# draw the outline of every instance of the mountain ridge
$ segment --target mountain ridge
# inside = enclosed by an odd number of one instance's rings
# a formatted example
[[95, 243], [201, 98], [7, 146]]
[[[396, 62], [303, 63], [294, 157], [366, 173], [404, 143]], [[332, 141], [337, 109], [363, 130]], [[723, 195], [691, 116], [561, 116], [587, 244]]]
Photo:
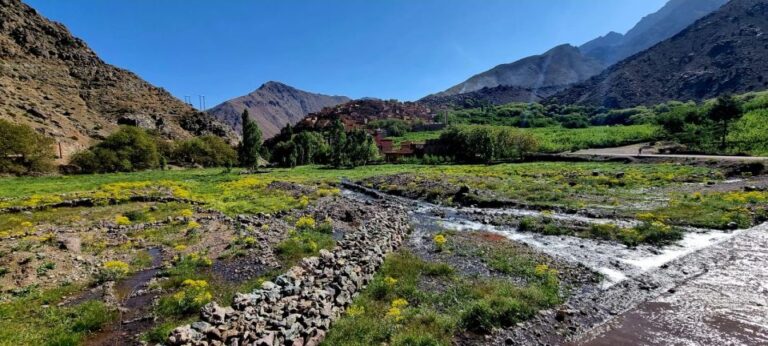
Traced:
[[768, 0], [732, 0], [719, 10], [698, 20], [692, 25], [670, 38], [609, 68], [601, 74], [552, 96], [547, 102], [598, 105], [614, 108], [656, 104], [671, 100], [688, 101], [698, 101], [729, 93], [741, 93], [768, 88], [768, 63], [764, 58], [768, 53]]
[[513, 86], [528, 89], [568, 85], [588, 78], [602, 71], [603, 67], [597, 60], [583, 56], [577, 48], [568, 44], [563, 44], [555, 47], [542, 54], [526, 57], [511, 63], [501, 64], [489, 70], [473, 76], [463, 82], [444, 91], [429, 96], [448, 96], [477, 91], [486, 88], [493, 88], [499, 86]]
[[248, 109], [250, 117], [258, 123], [265, 139], [269, 138], [279, 133], [282, 128], [289, 124], [293, 125], [299, 122], [308, 114], [319, 111], [325, 108], [351, 101], [347, 96], [335, 96], [313, 93], [295, 88], [280, 82], [268, 81], [255, 90], [247, 94], [224, 102], [208, 110], [208, 114], [231, 126], [238, 133], [241, 128], [241, 115], [244, 109]]
[[675, 35], [699, 19], [715, 11], [730, 0], [670, 0], [659, 10], [643, 17], [639, 22], [624, 34], [612, 32], [584, 44], [578, 48], [585, 54], [600, 61], [606, 66], [610, 66], [622, 60], [647, 49]]

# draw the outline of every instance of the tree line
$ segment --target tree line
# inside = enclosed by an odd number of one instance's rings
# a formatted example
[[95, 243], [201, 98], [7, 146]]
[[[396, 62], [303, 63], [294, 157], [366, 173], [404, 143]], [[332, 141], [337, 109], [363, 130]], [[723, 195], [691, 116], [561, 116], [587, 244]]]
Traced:
[[365, 165], [380, 160], [379, 151], [371, 135], [365, 131], [360, 129], [346, 130], [341, 120], [337, 117], [330, 126], [319, 131], [304, 130], [294, 133], [290, 125], [286, 126], [276, 138], [269, 143], [269, 149], [270, 161], [280, 166], [289, 167], [312, 164], [324, 164], [335, 168], [346, 167], [350, 168]]

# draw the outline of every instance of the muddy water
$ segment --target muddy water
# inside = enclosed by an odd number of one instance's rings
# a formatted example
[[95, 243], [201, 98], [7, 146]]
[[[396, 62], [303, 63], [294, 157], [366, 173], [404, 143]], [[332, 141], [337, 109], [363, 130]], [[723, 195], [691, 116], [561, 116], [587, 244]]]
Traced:
[[[563, 321], [555, 320], [554, 315], [543, 315], [516, 328], [500, 332], [489, 344], [506, 344], [641, 345], [768, 345], [768, 223], [751, 229], [727, 232], [701, 229], [689, 229], [682, 240], [676, 244], [663, 247], [641, 246], [631, 249], [617, 243], [566, 236], [551, 236], [522, 232], [510, 227], [498, 227], [471, 221], [466, 215], [476, 213], [500, 213], [523, 216], [539, 214], [529, 210], [480, 210], [464, 208], [448, 208], [396, 197], [400, 202], [410, 204], [415, 236], [411, 241], [420, 241], [419, 234], [441, 228], [463, 231], [483, 231], [496, 233], [565, 260], [584, 265], [603, 275], [602, 289], [569, 298], [566, 307], [577, 313]], [[588, 218], [579, 216], [555, 214], [553, 218], [601, 223], [621, 223], [613, 220]], [[344, 191], [349, 198], [365, 198], [356, 193]]]
[[85, 344], [90, 346], [103, 345], [131, 345], [136, 343], [131, 341], [135, 335], [150, 328], [153, 323], [149, 313], [152, 307], [153, 294], [135, 294], [140, 290], [145, 289], [150, 280], [157, 275], [160, 270], [162, 262], [162, 250], [158, 248], [152, 248], [147, 250], [153, 260], [150, 268], [136, 273], [115, 285], [114, 289], [120, 308], [120, 315], [116, 322], [106, 327], [101, 331], [88, 338]]

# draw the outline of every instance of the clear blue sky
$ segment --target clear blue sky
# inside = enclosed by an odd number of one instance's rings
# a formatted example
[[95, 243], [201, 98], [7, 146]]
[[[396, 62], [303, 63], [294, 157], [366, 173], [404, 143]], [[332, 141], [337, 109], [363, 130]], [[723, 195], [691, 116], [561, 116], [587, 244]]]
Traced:
[[443, 90], [493, 66], [545, 51], [561, 43], [581, 44], [608, 31], [625, 32], [644, 16], [660, 9], [667, 0], [228, 0], [214, 1], [192, 0], [23, 0], [48, 18], [64, 23], [75, 35], [83, 39], [107, 62], [131, 70], [152, 83], [165, 88], [181, 99], [185, 95], [206, 95], [208, 106], [248, 93], [266, 81], [275, 80], [309, 91], [348, 96], [355, 98], [368, 96], [387, 99], [414, 100], [431, 93]]

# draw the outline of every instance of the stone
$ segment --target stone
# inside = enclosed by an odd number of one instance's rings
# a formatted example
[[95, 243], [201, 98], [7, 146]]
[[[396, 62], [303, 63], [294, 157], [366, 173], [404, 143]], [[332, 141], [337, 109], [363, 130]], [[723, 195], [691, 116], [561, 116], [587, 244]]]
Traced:
[[208, 331], [212, 329], [212, 327], [209, 323], [200, 321], [191, 324], [191, 327], [199, 332], [204, 333], [208, 333]]
[[274, 283], [270, 281], [266, 281], [262, 283], [261, 288], [264, 290], [271, 290], [275, 288], [276, 287], [275, 283]]
[[58, 242], [59, 248], [65, 250], [70, 251], [74, 253], [81, 253], [82, 240], [78, 237], [59, 237]]

